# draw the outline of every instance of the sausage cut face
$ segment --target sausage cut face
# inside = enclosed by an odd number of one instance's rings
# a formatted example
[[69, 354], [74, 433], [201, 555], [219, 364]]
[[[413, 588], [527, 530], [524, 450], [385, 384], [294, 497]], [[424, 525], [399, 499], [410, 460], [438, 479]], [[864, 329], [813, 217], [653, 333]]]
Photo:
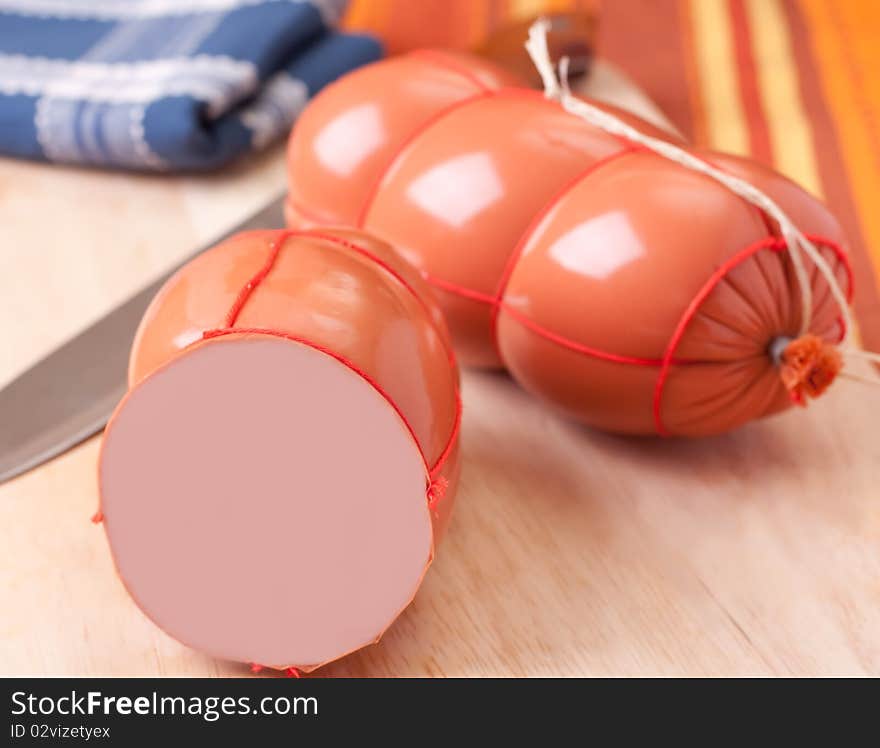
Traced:
[[307, 344], [273, 335], [237, 334], [192, 345], [138, 383], [126, 397], [108, 427], [102, 452], [100, 475], [103, 520], [116, 566], [125, 586], [146, 615], [175, 639], [216, 657], [277, 667], [298, 666], [307, 671], [377, 640], [412, 599], [433, 556], [432, 522], [425, 497], [426, 471], [424, 460], [404, 420], [372, 383], [346, 364]]

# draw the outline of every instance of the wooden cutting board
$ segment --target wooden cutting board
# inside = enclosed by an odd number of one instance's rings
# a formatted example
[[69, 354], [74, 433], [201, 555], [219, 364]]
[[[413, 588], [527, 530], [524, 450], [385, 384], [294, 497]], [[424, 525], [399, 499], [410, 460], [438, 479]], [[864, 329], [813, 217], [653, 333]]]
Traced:
[[[546, 410], [501, 374], [467, 372], [464, 376], [463, 480], [451, 529], [416, 601], [378, 644], [321, 671], [325, 675], [395, 676], [880, 674], [880, 423], [880, 392], [852, 382], [841, 383], [812, 407], [748, 426], [730, 435], [697, 441], [621, 438], [590, 431]], [[245, 164], [211, 177], [134, 176], [0, 160], [0, 383], [4, 383], [200, 244], [253, 211], [285, 185], [281, 146]], [[112, 568], [103, 532], [88, 521], [97, 504], [95, 469], [99, 442], [98, 437], [0, 488], [0, 675], [248, 675], [245, 666], [212, 660], [177, 644], [147, 621], [125, 593]], [[589, 91], [662, 121], [662, 115], [618, 72], [601, 64]]]

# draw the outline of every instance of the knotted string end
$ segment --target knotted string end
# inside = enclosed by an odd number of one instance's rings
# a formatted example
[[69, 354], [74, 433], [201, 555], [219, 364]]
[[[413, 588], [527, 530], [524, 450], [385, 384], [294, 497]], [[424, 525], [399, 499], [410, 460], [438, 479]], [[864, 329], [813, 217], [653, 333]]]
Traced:
[[816, 398], [823, 394], [833, 382], [842, 369], [843, 363], [842, 355], [836, 346], [811, 333], [807, 333], [794, 339], [779, 338], [771, 344], [770, 354], [778, 366], [780, 378], [794, 404], [806, 406], [809, 398]]
[[431, 480], [427, 491], [428, 507], [432, 512], [436, 511], [436, 507], [445, 495], [449, 485], [448, 479], [441, 475]]

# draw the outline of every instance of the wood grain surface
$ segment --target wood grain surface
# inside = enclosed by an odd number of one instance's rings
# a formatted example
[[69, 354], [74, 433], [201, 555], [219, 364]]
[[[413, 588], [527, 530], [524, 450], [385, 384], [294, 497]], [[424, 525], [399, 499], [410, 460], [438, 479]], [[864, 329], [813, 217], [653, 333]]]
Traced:
[[[748, 426], [730, 435], [696, 441], [619, 438], [582, 428], [539, 404], [503, 375], [467, 372], [464, 377], [463, 478], [451, 529], [415, 602], [379, 643], [319, 672], [326, 676], [714, 675], [880, 675], [880, 426], [877, 421], [880, 391], [844, 381], [811, 407]], [[0, 160], [0, 386], [180, 258], [258, 207], [285, 185], [281, 147], [233, 169], [211, 177], [146, 177]], [[209, 659], [176, 643], [147, 621], [127, 596], [113, 571], [103, 531], [88, 521], [97, 504], [95, 464], [100, 439], [95, 439], [0, 487], [0, 675], [249, 675], [246, 666]], [[591, 84], [605, 95], [642, 112], [648, 104], [605, 67]]]

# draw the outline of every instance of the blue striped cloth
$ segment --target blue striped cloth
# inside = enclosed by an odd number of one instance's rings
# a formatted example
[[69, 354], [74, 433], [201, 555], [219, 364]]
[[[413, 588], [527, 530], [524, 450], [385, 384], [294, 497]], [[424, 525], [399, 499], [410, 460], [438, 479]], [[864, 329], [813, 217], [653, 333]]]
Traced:
[[32, 159], [140, 170], [202, 170], [216, 168], [251, 150], [260, 148], [286, 134], [298, 112], [315, 92], [350, 69], [380, 57], [380, 48], [373, 39], [331, 31], [346, 0], [0, 0], [0, 153]]

